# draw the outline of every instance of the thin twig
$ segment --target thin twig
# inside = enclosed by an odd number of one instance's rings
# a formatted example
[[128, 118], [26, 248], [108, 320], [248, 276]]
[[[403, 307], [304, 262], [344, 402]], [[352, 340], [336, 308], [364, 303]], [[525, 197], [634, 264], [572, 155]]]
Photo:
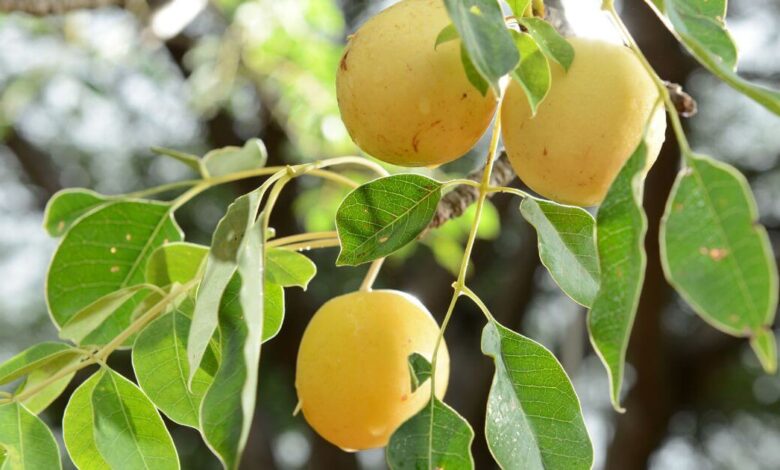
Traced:
[[63, 14], [72, 11], [84, 9], [95, 9], [110, 6], [115, 6], [124, 7], [127, 0], [0, 0], [0, 12], [8, 13], [13, 12], [21, 12], [33, 15], [40, 16]]

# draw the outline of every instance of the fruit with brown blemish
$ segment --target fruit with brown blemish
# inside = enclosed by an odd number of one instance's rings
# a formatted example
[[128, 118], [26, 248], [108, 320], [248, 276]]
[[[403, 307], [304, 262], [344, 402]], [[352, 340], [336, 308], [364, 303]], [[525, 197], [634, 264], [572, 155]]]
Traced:
[[450, 21], [442, 0], [403, 0], [368, 20], [349, 40], [337, 72], [337, 96], [342, 118], [350, 135], [358, 146], [369, 155], [389, 163], [405, 166], [432, 166], [452, 161], [470, 150], [488, 127], [496, 107], [495, 95], [490, 91], [484, 97], [469, 83], [461, 62], [459, 40], [449, 41], [434, 48], [437, 35]]

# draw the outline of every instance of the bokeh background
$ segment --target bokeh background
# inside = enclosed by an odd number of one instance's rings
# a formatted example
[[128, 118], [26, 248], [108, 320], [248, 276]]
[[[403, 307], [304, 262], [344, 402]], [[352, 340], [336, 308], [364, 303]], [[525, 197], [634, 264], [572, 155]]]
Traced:
[[[0, 361], [33, 343], [57, 337], [45, 309], [43, 287], [47, 264], [56, 245], [40, 228], [46, 200], [59, 189], [78, 185], [114, 195], [192, 176], [187, 168], [149, 152], [154, 145], [197, 153], [259, 137], [265, 141], [274, 165], [356, 153], [338, 116], [333, 79], [346, 36], [370, 15], [393, 2], [359, 0], [127, 0], [124, 5], [41, 18], [16, 13], [0, 15]], [[658, 260], [657, 225], [679, 162], [672, 136], [647, 181], [646, 206], [650, 221], [647, 278], [630, 347], [624, 415], [615, 414], [609, 405], [605, 372], [588, 344], [584, 310], [561, 294], [539, 263], [534, 232], [520, 216], [516, 199], [496, 197], [490, 206], [474, 252], [471, 285], [487, 302], [499, 321], [547, 345], [561, 359], [581, 398], [600, 469], [775, 469], [780, 461], [780, 376], [764, 376], [744, 341], [734, 340], [705, 325], [666, 284]], [[643, 3], [635, 0], [619, 4], [630, 29], [663, 78], [680, 83], [698, 100], [699, 114], [685, 123], [695, 148], [739, 167], [749, 178], [776, 252], [780, 253], [780, 119], [720, 83], [685, 54]], [[356, 289], [366, 268], [334, 268], [335, 249], [312, 252], [320, 272], [307, 291], [287, 290], [287, 318], [280, 335], [263, 349], [258, 407], [243, 466], [252, 469], [384, 469], [382, 450], [346, 454], [317, 437], [300, 417], [295, 417], [294, 365], [298, 341], [311, 314], [328, 298]], [[413, 292], [441, 319], [451, 294], [450, 285], [468, 228], [468, 216], [448, 224], [387, 262], [376, 285]], [[454, 360], [447, 399], [476, 429], [474, 453], [477, 469], [494, 468], [482, 436], [484, 405], [494, 366], [478, 349], [483, 317], [468, 301], [460, 302], [446, 337]], [[731, 0], [729, 25], [741, 50], [741, 73], [754, 80], [780, 85], [780, 2], [776, 0]], [[271, 222], [280, 234], [332, 229], [333, 214], [344, 191], [304, 177], [287, 186]], [[176, 214], [190, 241], [206, 243], [229, 201], [258, 182], [248, 181], [210, 191]], [[598, 13], [598, 0], [563, 0], [569, 22], [577, 34], [615, 39], [612, 29]], [[171, 427], [186, 469], [207, 469], [219, 467], [193, 430]], [[480, 150], [438, 171], [457, 177], [479, 166]], [[57, 434], [65, 399], [60, 398], [44, 415]], [[110, 363], [130, 375], [128, 353], [116, 353]], [[78, 375], [71, 390], [86, 376]]]

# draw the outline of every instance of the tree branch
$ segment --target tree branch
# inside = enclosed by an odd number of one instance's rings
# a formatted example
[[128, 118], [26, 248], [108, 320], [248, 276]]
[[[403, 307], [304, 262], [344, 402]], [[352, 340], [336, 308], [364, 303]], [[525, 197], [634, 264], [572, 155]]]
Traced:
[[21, 12], [37, 16], [41, 16], [61, 14], [76, 10], [87, 9], [94, 9], [109, 6], [116, 6], [125, 7], [126, 0], [0, 0], [0, 12], [8, 13], [13, 12]]

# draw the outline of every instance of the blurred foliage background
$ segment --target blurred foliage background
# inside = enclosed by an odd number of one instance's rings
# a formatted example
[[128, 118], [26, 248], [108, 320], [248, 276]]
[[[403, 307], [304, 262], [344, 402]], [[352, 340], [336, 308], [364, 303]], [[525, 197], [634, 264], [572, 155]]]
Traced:
[[[46, 200], [61, 187], [82, 186], [113, 195], [192, 176], [184, 165], [151, 154], [152, 145], [200, 153], [255, 137], [265, 140], [272, 165], [357, 153], [340, 120], [335, 98], [335, 72], [344, 41], [367, 17], [393, 2], [357, 0], [135, 0], [113, 7], [40, 18], [12, 12], [0, 17], [0, 361], [34, 342], [57, 337], [46, 313], [43, 291], [46, 267], [56, 244], [40, 228]], [[585, 311], [560, 293], [539, 263], [534, 232], [520, 217], [517, 200], [497, 197], [488, 208], [473, 259], [472, 287], [488, 302], [498, 321], [546, 344], [562, 360], [581, 398], [596, 450], [598, 469], [773, 469], [780, 460], [780, 377], [763, 375], [746, 342], [730, 338], [705, 325], [668, 287], [658, 262], [657, 225], [678, 164], [676, 145], [670, 141], [647, 181], [646, 206], [650, 220], [647, 279], [629, 352], [627, 414], [617, 416], [609, 405], [605, 373], [587, 342]], [[621, 13], [662, 77], [682, 84], [699, 102], [699, 114], [686, 122], [694, 147], [737, 166], [748, 175], [777, 254], [780, 250], [780, 120], [719, 82], [696, 65], [641, 2], [624, 2]], [[275, 469], [382, 469], [385, 465], [382, 450], [346, 454], [318, 438], [300, 417], [295, 417], [294, 365], [298, 342], [311, 314], [328, 298], [356, 289], [366, 269], [334, 268], [335, 249], [310, 252], [320, 271], [306, 293], [291, 289], [287, 294], [287, 319], [280, 335], [263, 350], [258, 408], [243, 467]], [[468, 215], [429, 234], [425, 240], [389, 259], [376, 286], [406, 290], [419, 297], [440, 320], [451, 294], [450, 283], [468, 227]], [[447, 337], [454, 364], [447, 400], [476, 427], [475, 458], [478, 469], [494, 467], [482, 437], [484, 406], [493, 367], [478, 349], [482, 317], [467, 301], [460, 303]], [[773, 0], [732, 0], [729, 23], [741, 50], [741, 72], [753, 79], [777, 84], [780, 79], [780, 2]], [[287, 186], [272, 222], [279, 234], [330, 229], [343, 189], [302, 178]], [[229, 201], [258, 183], [250, 181], [216, 189], [184, 207], [177, 216], [190, 241], [206, 243]], [[562, 0], [568, 19], [577, 34], [608, 37], [611, 30], [598, 15], [598, 0]], [[217, 463], [193, 431], [174, 426], [173, 432], [186, 469], [217, 468]], [[480, 165], [480, 146], [463, 159], [433, 172], [438, 177], [462, 175]], [[60, 398], [44, 415], [57, 433], [66, 399]], [[111, 364], [131, 375], [128, 353], [117, 353]]]

